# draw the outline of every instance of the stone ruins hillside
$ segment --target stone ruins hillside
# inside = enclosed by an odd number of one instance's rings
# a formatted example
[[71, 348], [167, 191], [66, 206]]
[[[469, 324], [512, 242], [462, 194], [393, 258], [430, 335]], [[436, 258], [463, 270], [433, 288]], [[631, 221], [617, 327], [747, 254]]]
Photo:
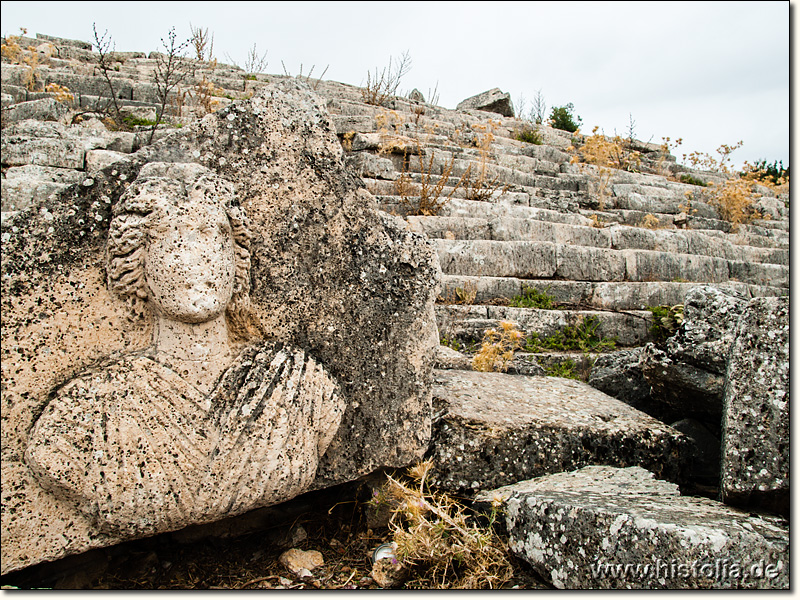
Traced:
[[[416, 90], [407, 97], [372, 98], [362, 88], [330, 81], [246, 72], [236, 66], [190, 60], [191, 74], [168, 95], [163, 122], [154, 130], [162, 104], [153, 78], [158, 56], [118, 51], [102, 58], [88, 43], [39, 35], [10, 41], [33, 49], [26, 60], [2, 57], [2, 248], [20, 248], [17, 236], [26, 224], [62, 215], [67, 197], [89, 205], [95, 188], [129, 173], [133, 179], [147, 162], [199, 164], [234, 181], [238, 192], [254, 200], [266, 232], [284, 252], [296, 234], [306, 263], [271, 268], [255, 261], [253, 278], [262, 277], [271, 295], [255, 293], [273, 329], [317, 353], [365, 407], [342, 417], [358, 434], [340, 432], [333, 443], [344, 459], [329, 453], [322, 459], [315, 490], [423, 456], [433, 460], [429, 480], [438, 489], [483, 502], [503, 499], [512, 549], [555, 587], [788, 587], [788, 352], [789, 194], [758, 186], [747, 222], [733, 223], [708, 192], [727, 177], [679, 165], [666, 147], [628, 139], [636, 163], [626, 170], [581, 161], [591, 137], [516, 119], [508, 95], [496, 89], [466, 100], [454, 111], [427, 102]], [[42, 515], [12, 515], [4, 511], [3, 532], [16, 523], [14, 547], [3, 541], [3, 573], [120, 541], [81, 530], [63, 545], [51, 536], [38, 550], [18, 523], [37, 524]], [[349, 235], [342, 214], [356, 215], [360, 207], [381, 213], [392, 238], [361, 236], [347, 248], [360, 272], [349, 278], [324, 261], [325, 275], [314, 276], [314, 260], [328, 257], [324, 245]], [[618, 571], [592, 572], [596, 564], [709, 564], [720, 555], [748, 569], [759, 561], [774, 566], [774, 578], [665, 572], [652, 577]], [[8, 380], [23, 378], [4, 367], [4, 447], [23, 446], [32, 421], [17, 405], [9, 419]], [[268, 138], [253, 139], [239, 113], [257, 123], [259, 103], [273, 100], [288, 112]], [[389, 388], [385, 374], [415, 400], [390, 409], [370, 405], [368, 385]], [[363, 198], [339, 212], [326, 200], [317, 208], [291, 206], [292, 197], [325, 193]], [[392, 311], [403, 324], [376, 335], [370, 325]], [[3, 501], [33, 510], [4, 476]], [[22, 276], [3, 258], [4, 297]], [[440, 286], [429, 321], [425, 300], [440, 269]], [[366, 290], [381, 298], [348, 304], [348, 295]], [[50, 380], [39, 372], [31, 378], [42, 399]], [[26, 467], [12, 451], [9, 460], [22, 480]], [[345, 338], [325, 334], [329, 324], [348, 331]], [[425, 345], [434, 335], [440, 342], [434, 359]], [[269, 150], [293, 159], [254, 159]], [[368, 313], [332, 317], [347, 306]], [[400, 348], [402, 366], [393, 363], [388, 348]], [[389, 456], [391, 435], [399, 436], [397, 456]], [[382, 367], [366, 366], [373, 347]], [[303, 306], [296, 325], [287, 306]], [[365, 355], [357, 360], [336, 356], [349, 350]], [[3, 362], [13, 355], [4, 332]], [[323, 140], [332, 133], [339, 142], [333, 150]], [[77, 307], [68, 322], [86, 321]], [[277, 282], [282, 277], [299, 277], [297, 285]]]

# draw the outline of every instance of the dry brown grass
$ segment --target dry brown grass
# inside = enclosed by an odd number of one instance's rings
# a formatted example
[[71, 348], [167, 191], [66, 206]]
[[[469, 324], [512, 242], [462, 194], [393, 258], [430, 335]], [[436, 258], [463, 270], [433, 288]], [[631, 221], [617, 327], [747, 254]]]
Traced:
[[515, 324], [509, 321], [502, 321], [499, 329], [491, 328], [486, 330], [480, 350], [473, 359], [472, 366], [475, 371], [490, 372], [505, 372], [514, 355], [515, 351], [521, 348], [525, 338], [522, 332], [518, 330]]
[[407, 74], [411, 67], [411, 59], [408, 51], [405, 51], [395, 64], [391, 56], [389, 60], [388, 66], [379, 72], [377, 67], [373, 73], [368, 72], [366, 84], [361, 91], [362, 99], [365, 103], [377, 106], [383, 106], [387, 104], [390, 99], [396, 96], [401, 79]]
[[513, 572], [505, 545], [493, 529], [499, 506], [493, 506], [486, 525], [479, 524], [474, 516], [469, 514], [467, 508], [445, 494], [432, 491], [426, 487], [426, 477], [432, 466], [432, 461], [425, 461], [409, 469], [410, 480], [406, 481], [389, 477], [386, 493], [390, 501], [397, 506], [389, 524], [393, 540], [397, 546], [396, 555], [406, 568], [413, 587], [428, 589], [497, 589], [512, 578]]
[[403, 164], [400, 176], [395, 181], [395, 190], [408, 214], [413, 215], [436, 216], [452, 197], [465, 180], [463, 175], [446, 196], [443, 195], [445, 186], [452, 173], [454, 161], [454, 157], [443, 166], [440, 174], [434, 174], [435, 152], [431, 150], [426, 163], [422, 155], [426, 153], [422, 147], [417, 146], [417, 156], [419, 163], [420, 183], [413, 182], [409, 171], [410, 161], [408, 153], [404, 153]]

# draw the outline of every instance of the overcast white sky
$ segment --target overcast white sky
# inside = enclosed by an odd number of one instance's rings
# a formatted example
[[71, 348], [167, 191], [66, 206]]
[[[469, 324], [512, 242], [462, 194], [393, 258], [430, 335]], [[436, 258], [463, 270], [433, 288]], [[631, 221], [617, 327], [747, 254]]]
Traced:
[[367, 73], [409, 50], [413, 66], [399, 87], [404, 92], [416, 87], [426, 95], [438, 85], [440, 105], [453, 109], [460, 100], [494, 87], [510, 92], [516, 105], [521, 95], [530, 101], [539, 89], [550, 107], [572, 102], [587, 134], [597, 124], [608, 134], [626, 133], [631, 114], [638, 139], [660, 143], [662, 137], [683, 138], [684, 143], [675, 153], [678, 157], [693, 150], [713, 153], [720, 144], [745, 143], [732, 157], [735, 165], [761, 158], [789, 165], [789, 115], [790, 1], [763, 2], [219, 2], [35, 2], [2, 1], [2, 34], [15, 34], [24, 26], [30, 35], [41, 33], [91, 42], [93, 21], [101, 32], [107, 29], [120, 51], [157, 51], [161, 40], [173, 25], [181, 38], [189, 37], [190, 23], [214, 34], [214, 53], [223, 63], [227, 54], [242, 66], [252, 45], [267, 52], [267, 73], [282, 73], [281, 59], [293, 75], [314, 65], [317, 77], [329, 65], [325, 78], [357, 85], [365, 83]]

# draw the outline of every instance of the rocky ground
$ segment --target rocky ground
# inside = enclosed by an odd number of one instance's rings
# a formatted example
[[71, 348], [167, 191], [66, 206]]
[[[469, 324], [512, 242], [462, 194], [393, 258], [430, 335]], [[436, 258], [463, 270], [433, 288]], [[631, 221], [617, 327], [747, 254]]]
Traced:
[[[372, 553], [379, 545], [391, 541], [392, 535], [386, 524], [375, 523], [375, 508], [368, 503], [370, 495], [368, 485], [351, 484], [324, 491], [309, 493], [291, 503], [272, 509], [270, 516], [274, 523], [256, 531], [232, 538], [208, 537], [192, 541], [190, 532], [159, 535], [25, 569], [2, 578], [3, 589], [96, 589], [121, 590], [172, 589], [381, 589], [372, 577]], [[321, 552], [325, 562], [309, 578], [294, 574], [280, 562], [280, 556], [290, 548]], [[505, 589], [546, 589], [550, 587], [523, 561], [508, 552], [514, 575], [501, 587]], [[413, 575], [401, 586], [407, 589], [431, 587], [429, 582]], [[496, 533], [507, 547], [507, 537], [501, 529]], [[444, 581], [442, 587], [447, 587], [456, 580]]]

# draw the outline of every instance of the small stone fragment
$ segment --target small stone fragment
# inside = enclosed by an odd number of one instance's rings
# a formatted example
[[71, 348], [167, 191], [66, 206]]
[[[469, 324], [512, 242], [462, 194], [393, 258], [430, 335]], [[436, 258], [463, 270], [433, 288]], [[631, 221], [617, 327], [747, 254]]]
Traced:
[[280, 563], [296, 576], [301, 578], [312, 576], [312, 571], [324, 565], [324, 559], [321, 553], [315, 550], [305, 551], [297, 548], [293, 548], [280, 555], [279, 559]]

